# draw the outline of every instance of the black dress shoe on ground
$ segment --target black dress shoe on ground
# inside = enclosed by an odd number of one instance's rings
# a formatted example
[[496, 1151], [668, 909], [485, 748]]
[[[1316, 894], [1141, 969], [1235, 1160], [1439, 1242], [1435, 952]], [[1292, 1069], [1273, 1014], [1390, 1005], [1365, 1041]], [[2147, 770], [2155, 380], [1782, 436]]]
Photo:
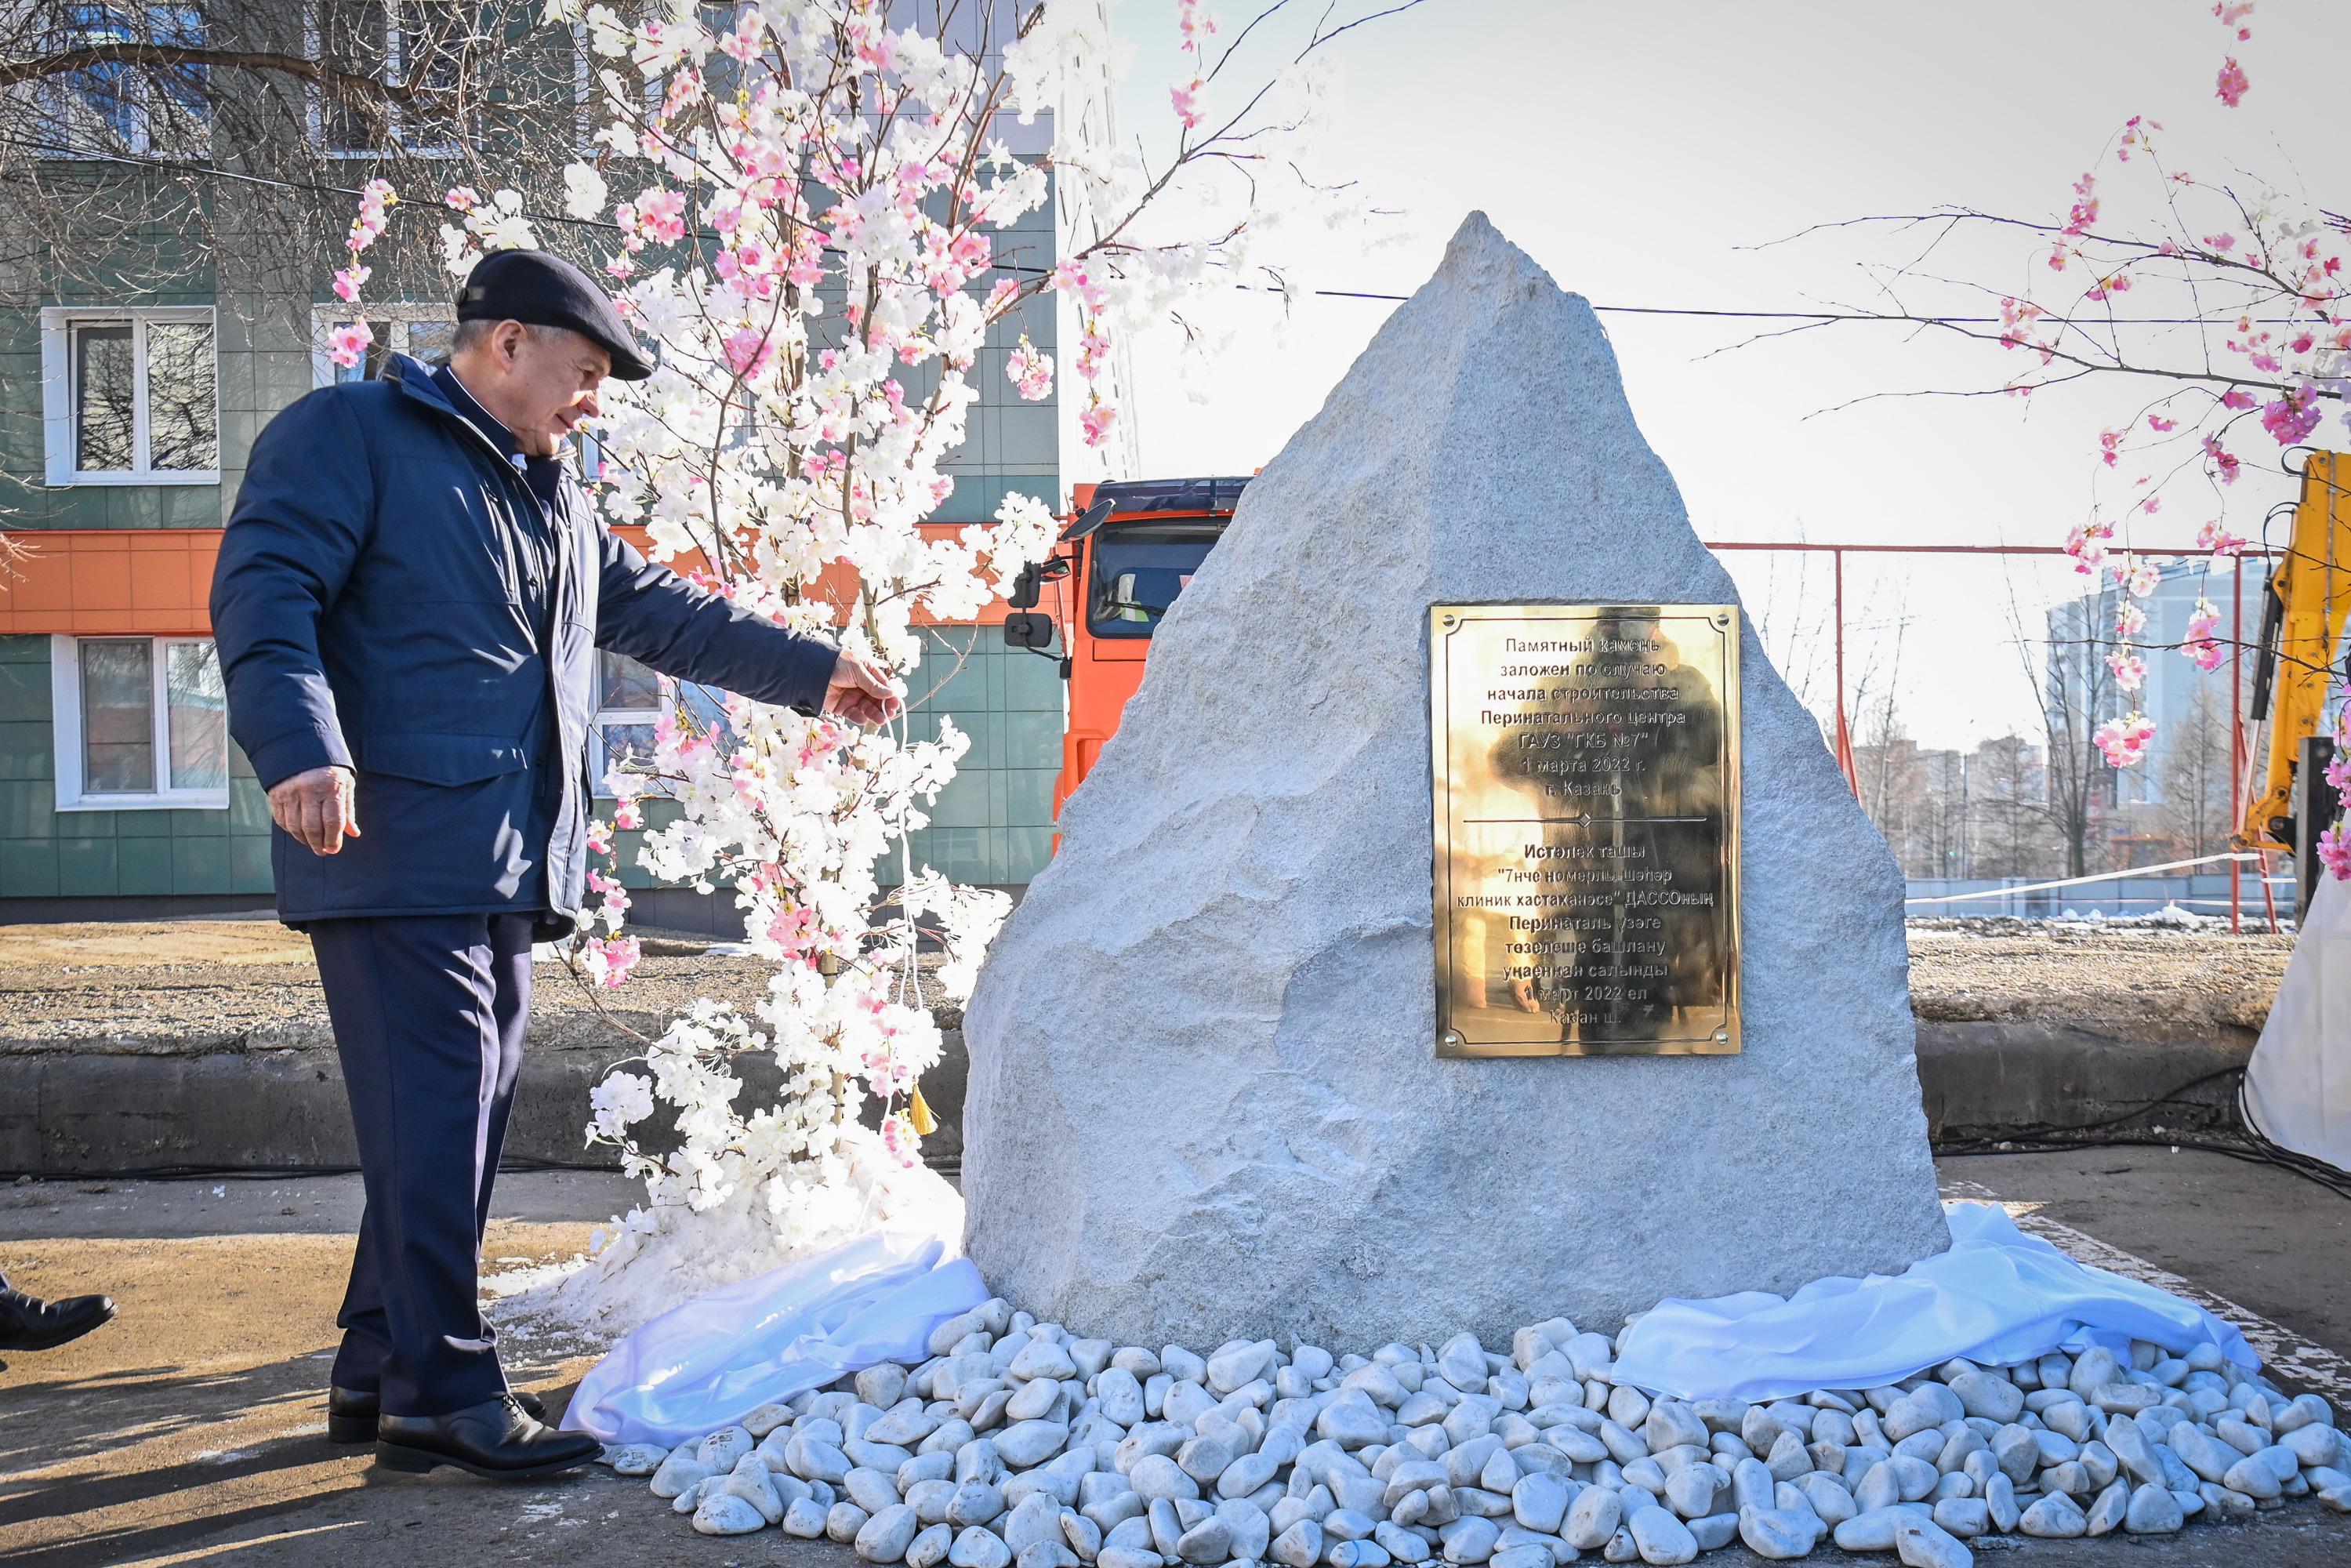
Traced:
[[445, 1464], [490, 1479], [530, 1479], [584, 1466], [598, 1456], [603, 1445], [592, 1436], [550, 1429], [530, 1416], [514, 1395], [510, 1394], [446, 1415], [428, 1417], [385, 1416], [379, 1417], [376, 1463], [392, 1471], [421, 1474]]
[[48, 1302], [7, 1286], [0, 1280], [0, 1351], [42, 1351], [71, 1342], [112, 1319], [116, 1305], [104, 1295], [84, 1295]]
[[[348, 1444], [371, 1443], [377, 1439], [380, 1412], [380, 1396], [376, 1392], [353, 1390], [330, 1385], [328, 1405], [328, 1437], [330, 1442]], [[512, 1391], [512, 1396], [533, 1420], [546, 1421], [545, 1406], [537, 1396], [527, 1392]]]

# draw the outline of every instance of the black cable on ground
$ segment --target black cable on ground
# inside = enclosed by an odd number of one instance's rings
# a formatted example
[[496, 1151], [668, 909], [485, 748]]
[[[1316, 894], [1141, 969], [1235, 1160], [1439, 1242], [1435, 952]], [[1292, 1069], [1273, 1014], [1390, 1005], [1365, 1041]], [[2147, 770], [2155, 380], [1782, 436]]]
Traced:
[[[2243, 1067], [2234, 1066], [2202, 1074], [2149, 1101], [2095, 1121], [2074, 1124], [2036, 1124], [2017, 1127], [1998, 1137], [1934, 1142], [1937, 1157], [1965, 1157], [1996, 1155], [2066, 1152], [2114, 1147], [2164, 1147], [2214, 1154], [2246, 1163], [2268, 1165], [2310, 1181], [2351, 1201], [2351, 1173], [2279, 1145], [2257, 1131], [2244, 1103]], [[2219, 1135], [2190, 1134], [2107, 1134], [2107, 1130], [2136, 1120], [2209, 1082], [2234, 1077], [2232, 1101], [2240, 1128]]]
[[2234, 1145], [2189, 1136], [2113, 1136], [2092, 1139], [2048, 1139], [1981, 1141], [1960, 1146], [1938, 1146], [1934, 1151], [1937, 1158], [2013, 1155], [2064, 1153], [2126, 1147], [2152, 1147], [2214, 1154], [2250, 1164], [2272, 1166], [2310, 1181], [2347, 1200], [2351, 1200], [2351, 1176], [2325, 1164], [2294, 1155], [2291, 1151], [2265, 1149], [2255, 1145]]

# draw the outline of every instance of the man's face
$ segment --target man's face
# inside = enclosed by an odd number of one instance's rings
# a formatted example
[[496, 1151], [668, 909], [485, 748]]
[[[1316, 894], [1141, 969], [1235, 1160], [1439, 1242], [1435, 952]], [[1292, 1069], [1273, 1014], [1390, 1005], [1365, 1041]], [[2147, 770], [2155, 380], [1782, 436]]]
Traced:
[[569, 329], [502, 322], [488, 343], [496, 387], [476, 392], [532, 456], [551, 456], [583, 420], [600, 412], [596, 392], [611, 370], [610, 353], [592, 340]]

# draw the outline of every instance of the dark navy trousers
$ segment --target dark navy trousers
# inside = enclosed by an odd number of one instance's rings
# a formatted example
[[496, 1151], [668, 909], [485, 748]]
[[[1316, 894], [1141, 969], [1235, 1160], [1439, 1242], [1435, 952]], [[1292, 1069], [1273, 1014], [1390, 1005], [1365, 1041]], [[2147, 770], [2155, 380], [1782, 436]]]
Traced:
[[474, 913], [331, 919], [308, 924], [340, 1056], [362, 1166], [365, 1205], [351, 1275], [338, 1322], [344, 1334], [331, 1376], [340, 1388], [379, 1391], [385, 1416], [439, 1416], [494, 1398], [507, 1390], [492, 1330], [477, 1308], [480, 1249], [523, 1045], [531, 984], [530, 915]]

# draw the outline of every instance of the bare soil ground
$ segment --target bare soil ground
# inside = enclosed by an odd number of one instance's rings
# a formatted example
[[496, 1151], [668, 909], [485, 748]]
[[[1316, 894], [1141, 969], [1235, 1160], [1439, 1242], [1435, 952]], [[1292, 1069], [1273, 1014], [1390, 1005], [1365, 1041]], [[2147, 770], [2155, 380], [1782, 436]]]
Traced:
[[[306, 936], [266, 920], [186, 920], [153, 923], [0, 926], [0, 1052], [57, 1051], [174, 1054], [330, 1047], [324, 1000]], [[644, 933], [645, 956], [626, 987], [600, 992], [575, 977], [559, 959], [541, 959], [535, 968], [535, 1038], [558, 1041], [574, 1031], [597, 1032], [600, 1012], [643, 1032], [705, 996], [747, 1005], [762, 996], [768, 967], [757, 959], [705, 956], [709, 939]]]
[[[216, 919], [129, 924], [0, 926], [0, 1052], [46, 1051], [181, 1053], [328, 1046], [324, 1005], [306, 937], [266, 919]], [[1922, 1020], [2063, 1022], [2128, 1038], [2151, 1028], [2167, 1034], [2260, 1029], [2293, 948], [2293, 936], [1979, 920], [1911, 922], [1913, 1005]], [[768, 968], [759, 959], [710, 956], [708, 937], [643, 932], [645, 956], [630, 982], [616, 991], [595, 992], [558, 960], [541, 960], [536, 977], [536, 1037], [559, 1042], [573, 1032], [597, 1033], [599, 1012], [648, 1033], [702, 995], [747, 1004], [761, 995]], [[942, 1006], [942, 1024], [957, 1024], [960, 1014]]]
[[2233, 1029], [2259, 1031], [2276, 993], [2295, 938], [2247, 929], [2244, 933], [1993, 920], [1910, 922], [1911, 988], [1914, 1010], [1922, 1020], [1961, 1021], [1988, 1020], [2068, 1024], [2131, 1040], [2150, 1032], [2210, 1035]]

